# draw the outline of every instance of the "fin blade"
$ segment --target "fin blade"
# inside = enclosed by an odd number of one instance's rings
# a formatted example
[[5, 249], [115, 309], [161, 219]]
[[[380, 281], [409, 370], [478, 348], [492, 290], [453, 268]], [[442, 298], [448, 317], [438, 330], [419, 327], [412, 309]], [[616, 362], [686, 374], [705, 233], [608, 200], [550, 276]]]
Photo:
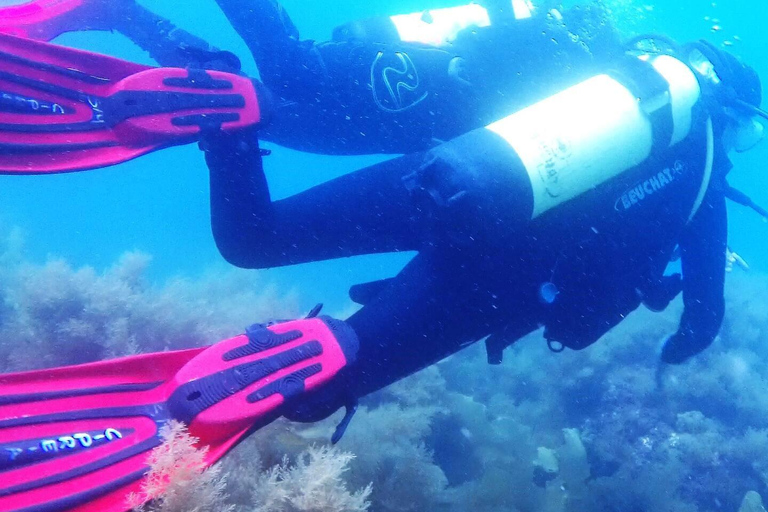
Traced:
[[57, 19], [63, 17], [86, 4], [86, 0], [35, 0], [26, 3], [4, 7], [0, 11], [0, 33], [9, 34], [24, 37], [45, 40], [50, 40], [68, 30], [57, 23]]
[[19, 373], [0, 376], [0, 510], [30, 510], [125, 511], [127, 492], [137, 491], [149, 451], [160, 443], [159, 428], [169, 417], [163, 401], [167, 394], [167, 384], [176, 372], [206, 348], [196, 348], [181, 351], [146, 354], [75, 366]]
[[58, 75], [84, 78], [91, 77], [91, 83], [96, 84], [100, 83], [105, 84], [116, 82], [129, 76], [151, 68], [151, 67], [100, 54], [41, 41], [0, 33], [0, 49], [3, 64], [24, 61], [27, 66], [37, 70], [39, 74], [51, 73], [59, 69]]
[[280, 416], [282, 404], [327, 382], [354, 359], [359, 342], [349, 326], [323, 316], [269, 325], [254, 326], [246, 333], [204, 348], [136, 356], [76, 366], [0, 376], [0, 510], [34, 512], [71, 509], [80, 512], [116, 512], [126, 510], [126, 493], [139, 490], [149, 451], [160, 444], [159, 428], [171, 418], [188, 424], [189, 432], [209, 448], [207, 463], [212, 464], [249, 433]]
[[[115, 488], [120, 489], [128, 485], [136, 484], [145, 471], [148, 453], [162, 442], [158, 436], [159, 424], [155, 419], [146, 417], [123, 418], [115, 417], [109, 424], [114, 425], [109, 428], [113, 433], [107, 442], [94, 439], [103, 435], [104, 430], [90, 430], [103, 425], [104, 419], [72, 422], [50, 422], [36, 435], [45, 436], [40, 438], [52, 450], [57, 447], [58, 453], [46, 453], [48, 460], [27, 462], [14, 470], [3, 471], [3, 480], [0, 486], [0, 510], [14, 510], [37, 509], [42, 506], [52, 510], [64, 510], [64, 502], [68, 508], [88, 505], [94, 498], [104, 503], [107, 496], [112, 495], [111, 506], [102, 509], [120, 511], [127, 509], [125, 494], [113, 494]], [[85, 435], [90, 436], [91, 447], [81, 446], [82, 440]], [[75, 448], [67, 448], [65, 444], [71, 441]], [[121, 432], [119, 438], [114, 432]]]
[[28, 174], [78, 171], [116, 164], [164, 147], [192, 142], [199, 139], [204, 131], [235, 130], [259, 124], [261, 120], [259, 98], [254, 83], [247, 77], [216, 71], [148, 67], [93, 53], [7, 35], [0, 34], [0, 173]]

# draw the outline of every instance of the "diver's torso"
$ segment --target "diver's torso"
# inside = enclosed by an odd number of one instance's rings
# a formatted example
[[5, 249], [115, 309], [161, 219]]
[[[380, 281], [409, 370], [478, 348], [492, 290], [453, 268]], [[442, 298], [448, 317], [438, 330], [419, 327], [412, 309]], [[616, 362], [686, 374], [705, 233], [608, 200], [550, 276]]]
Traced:
[[542, 323], [546, 325], [550, 337], [579, 348], [593, 342], [640, 304], [643, 290], [654, 283], [664, 271], [684, 230], [689, 223], [707, 188], [717, 186], [717, 176], [712, 176], [708, 164], [708, 141], [705, 120], [701, 118], [689, 137], [677, 145], [602, 185], [545, 214], [533, 222], [522, 246], [526, 248], [523, 267], [528, 268], [529, 292], [533, 301], [541, 284], [551, 283], [557, 291], [556, 300], [542, 309]]
[[673, 244], [693, 215], [705, 188], [712, 183], [707, 163], [712, 151], [708, 146], [706, 122], [703, 118], [685, 140], [663, 152], [654, 154], [643, 163], [598, 186], [546, 213], [533, 221], [533, 229], [555, 246], [563, 244], [587, 244], [605, 237], [611, 238], [614, 252], [625, 253], [625, 258], [636, 258], [648, 247], [662, 247]]

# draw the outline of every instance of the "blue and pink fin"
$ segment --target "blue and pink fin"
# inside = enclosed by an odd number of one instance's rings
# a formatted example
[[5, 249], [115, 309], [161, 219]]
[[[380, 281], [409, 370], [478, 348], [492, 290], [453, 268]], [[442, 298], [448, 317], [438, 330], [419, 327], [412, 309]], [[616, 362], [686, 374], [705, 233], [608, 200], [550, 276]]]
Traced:
[[212, 464], [249, 433], [279, 416], [284, 403], [324, 384], [355, 358], [358, 340], [347, 324], [324, 317], [251, 327], [246, 333], [205, 348], [140, 355], [83, 365], [0, 376], [0, 510], [32, 512], [56, 511], [95, 512], [121, 512], [127, 509], [127, 494], [140, 491], [148, 454], [160, 443], [159, 428], [172, 418], [188, 424], [189, 432], [209, 448], [207, 463]]

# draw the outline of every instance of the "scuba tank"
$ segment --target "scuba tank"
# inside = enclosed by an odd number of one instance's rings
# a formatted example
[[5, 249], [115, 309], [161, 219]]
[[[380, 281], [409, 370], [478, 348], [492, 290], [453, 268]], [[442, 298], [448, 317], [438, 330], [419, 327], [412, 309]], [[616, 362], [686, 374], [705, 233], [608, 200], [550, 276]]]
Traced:
[[[461, 31], [471, 27], [482, 28], [490, 26], [496, 13], [477, 3], [422, 11], [385, 17], [378, 17], [349, 22], [334, 29], [332, 39], [337, 42], [356, 40], [363, 40], [377, 42], [387, 42], [396, 41], [408, 43], [418, 43], [434, 46], [444, 46], [453, 42]], [[498, 0], [499, 7], [517, 20], [527, 19], [533, 16], [535, 10], [530, 0]]]
[[[402, 179], [438, 231], [443, 231], [456, 243], [471, 243], [478, 239], [501, 246], [508, 246], [531, 221], [611, 181], [683, 141], [703, 119], [706, 157], [690, 215], [691, 219], [702, 202], [712, 175], [715, 142], [713, 127], [702, 86], [703, 78], [682, 60], [666, 54], [621, 57], [611, 71], [594, 76], [488, 125], [460, 136], [429, 151], [421, 168]], [[660, 169], [642, 192], [652, 195], [679, 179], [675, 169]], [[643, 199], [629, 189], [627, 210]]]
[[422, 168], [404, 178], [405, 186], [432, 206], [430, 215], [437, 219], [444, 217], [445, 224], [469, 226], [468, 219], [473, 219], [470, 237], [484, 233], [490, 237], [503, 238], [537, 217], [641, 164], [656, 152], [662, 152], [686, 138], [692, 130], [694, 110], [700, 103], [702, 90], [696, 75], [685, 63], [669, 55], [624, 56], [618, 70], [594, 76], [517, 112], [438, 146], [429, 152]]
[[522, 162], [529, 177], [533, 196], [532, 219], [644, 162], [655, 151], [667, 149], [686, 138], [691, 131], [693, 111], [701, 96], [701, 89], [694, 73], [686, 64], [668, 55], [629, 57], [624, 72], [598, 75], [485, 127], [504, 139]]
[[[696, 131], [701, 130], [704, 160], [694, 186], [698, 189], [687, 221], [692, 219], [701, 205], [712, 178], [716, 152], [725, 152], [721, 135], [734, 120], [729, 110], [738, 109], [747, 115], [762, 117], [759, 79], [753, 70], [725, 52], [714, 53], [706, 44], [694, 44], [661, 53], [628, 53], [618, 59], [608, 71], [585, 80], [486, 126], [466, 133], [429, 151], [422, 166], [402, 179], [435, 227], [446, 232], [457, 243], [471, 243], [478, 238], [505, 246], [531, 221], [576, 198], [595, 192], [632, 169], [638, 169], [655, 155], [661, 156]], [[639, 182], [619, 199], [625, 211], [678, 180], [679, 171], [675, 165]]]

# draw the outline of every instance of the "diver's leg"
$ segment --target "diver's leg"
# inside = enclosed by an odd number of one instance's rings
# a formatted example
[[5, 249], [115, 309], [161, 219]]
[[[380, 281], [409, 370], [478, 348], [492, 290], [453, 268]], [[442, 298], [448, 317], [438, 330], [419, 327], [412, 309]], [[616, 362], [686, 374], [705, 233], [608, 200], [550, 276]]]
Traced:
[[245, 267], [268, 267], [369, 253], [419, 249], [430, 243], [430, 236], [469, 246], [479, 243], [497, 250], [510, 246], [530, 221], [533, 210], [533, 196], [530, 178], [525, 167], [502, 138], [486, 130], [477, 130], [442, 145], [427, 153], [416, 153], [381, 163], [341, 177], [280, 201], [271, 202], [255, 131], [212, 138], [207, 141], [206, 156], [211, 178], [211, 202], [213, 231], [221, 252], [233, 264]]
[[518, 278], [520, 273], [505, 263], [511, 260], [500, 253], [476, 249], [466, 250], [447, 245], [426, 250], [418, 254], [382, 292], [346, 321], [359, 338], [360, 346], [356, 362], [344, 371], [323, 391], [307, 397], [287, 417], [297, 421], [315, 421], [328, 415], [340, 407], [416, 372], [443, 359], [489, 334], [511, 324], [519, 324], [515, 331], [521, 336], [536, 329], [541, 312], [534, 294], [527, 296], [525, 284]]
[[415, 250], [424, 242], [425, 220], [421, 218], [419, 208], [402, 182], [402, 177], [419, 166], [424, 155], [416, 154], [387, 161], [332, 180], [285, 199], [272, 202], [262, 167], [262, 160], [255, 131], [242, 133], [240, 137], [222, 136], [205, 141], [206, 158], [210, 171], [212, 229], [220, 252], [232, 264], [248, 268], [270, 267], [370, 253]]
[[229, 21], [232, 26], [244, 41], [258, 63], [263, 59], [278, 60], [272, 56], [273, 52], [279, 54], [289, 45], [299, 40], [299, 32], [282, 6], [275, 0], [216, 0], [218, 5]]
[[529, 320], [538, 316], [538, 302], [525, 299], [519, 274], [507, 264], [511, 259], [496, 251], [458, 248], [452, 245], [434, 247], [419, 254], [392, 282], [386, 289], [347, 320], [362, 341], [358, 362], [348, 373], [352, 394], [358, 397], [371, 393], [439, 361], [491, 333], [511, 324], [526, 325], [525, 329], [517, 328], [519, 337], [536, 329], [538, 324]]

